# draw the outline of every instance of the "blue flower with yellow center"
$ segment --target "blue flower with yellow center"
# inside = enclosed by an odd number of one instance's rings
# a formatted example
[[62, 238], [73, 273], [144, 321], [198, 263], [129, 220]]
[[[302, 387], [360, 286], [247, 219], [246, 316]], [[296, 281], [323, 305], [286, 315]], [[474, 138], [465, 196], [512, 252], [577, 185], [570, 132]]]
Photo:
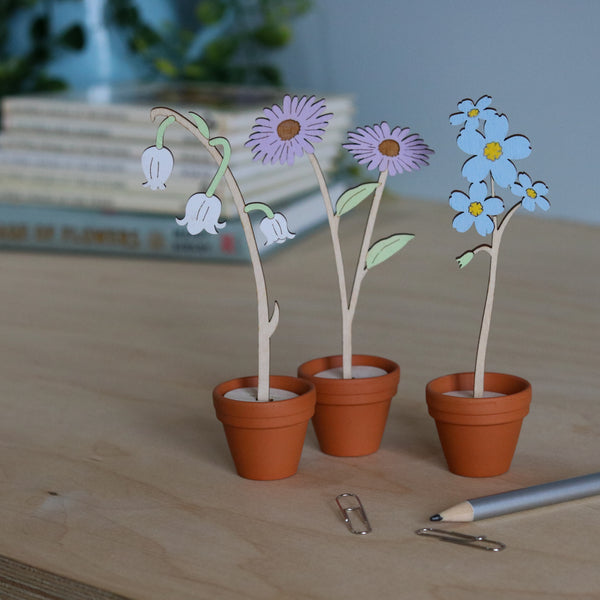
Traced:
[[546, 184], [540, 181], [533, 183], [531, 177], [525, 172], [519, 173], [517, 181], [510, 186], [512, 193], [522, 199], [521, 202], [524, 209], [533, 212], [537, 204], [544, 212], [550, 207], [550, 203], [544, 196], [548, 191]]
[[458, 103], [457, 107], [460, 111], [449, 116], [449, 120], [452, 125], [462, 125], [463, 123], [468, 127], [477, 128], [480, 119], [485, 121], [488, 117], [496, 114], [495, 109], [489, 107], [492, 101], [491, 96], [483, 96], [474, 103], [470, 98], [465, 99]]
[[455, 229], [459, 232], [465, 232], [469, 230], [473, 224], [480, 235], [485, 236], [491, 233], [494, 229], [494, 224], [492, 217], [501, 213], [504, 209], [504, 204], [501, 198], [497, 197], [487, 197], [487, 187], [485, 183], [481, 181], [476, 183], [472, 183], [469, 188], [469, 196], [461, 191], [453, 191], [449, 199], [450, 206], [455, 210], [459, 212], [454, 218], [452, 224]]
[[464, 163], [461, 174], [470, 182], [474, 183], [482, 181], [490, 173], [496, 183], [504, 188], [515, 182], [517, 174], [517, 169], [511, 160], [526, 158], [532, 152], [529, 140], [524, 135], [515, 135], [507, 137], [508, 129], [508, 120], [505, 115], [494, 114], [488, 117], [485, 123], [483, 134], [474, 128], [464, 128], [456, 140], [460, 149], [473, 156]]

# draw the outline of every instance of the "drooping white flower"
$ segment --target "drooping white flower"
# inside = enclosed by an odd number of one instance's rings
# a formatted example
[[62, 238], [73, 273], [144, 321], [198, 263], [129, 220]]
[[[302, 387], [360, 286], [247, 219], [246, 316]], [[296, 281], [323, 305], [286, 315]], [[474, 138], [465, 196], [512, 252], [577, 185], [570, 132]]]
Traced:
[[152, 190], [164, 190], [166, 181], [172, 172], [174, 161], [173, 156], [169, 149], [164, 146], [160, 149], [155, 146], [150, 146], [143, 153], [141, 159], [142, 168], [147, 181], [143, 183], [143, 186], [148, 187]]
[[274, 243], [282, 243], [295, 237], [295, 233], [290, 232], [288, 226], [286, 218], [282, 213], [274, 213], [272, 218], [267, 216], [261, 221], [259, 226], [266, 239], [265, 245], [270, 245]]
[[221, 201], [216, 195], [208, 196], [202, 193], [196, 193], [189, 198], [186, 207], [185, 215], [183, 219], [176, 219], [176, 223], [181, 226], [186, 226], [188, 232], [192, 235], [196, 235], [205, 230], [211, 234], [218, 234], [217, 230], [222, 228], [227, 224], [224, 222], [220, 224], [219, 220], [221, 209]]

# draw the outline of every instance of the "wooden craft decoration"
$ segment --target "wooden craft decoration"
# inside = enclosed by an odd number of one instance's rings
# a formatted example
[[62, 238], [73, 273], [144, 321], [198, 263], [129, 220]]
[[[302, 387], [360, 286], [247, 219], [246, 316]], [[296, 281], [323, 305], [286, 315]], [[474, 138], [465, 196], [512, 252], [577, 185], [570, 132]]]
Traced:
[[[519, 207], [531, 212], [537, 207], [545, 211], [551, 206], [546, 197], [548, 186], [540, 181], [535, 181], [525, 172], [518, 172], [513, 160], [524, 159], [532, 152], [529, 139], [522, 135], [508, 135], [508, 118], [490, 107], [492, 100], [490, 96], [484, 95], [475, 102], [470, 99], [465, 99], [458, 103], [459, 112], [450, 115], [450, 124], [463, 126], [457, 138], [457, 146], [470, 156], [463, 165], [462, 174], [470, 184], [467, 193], [456, 190], [451, 193], [449, 200], [450, 206], [458, 212], [451, 223], [458, 232], [467, 232], [473, 225], [480, 236], [491, 235], [491, 243], [479, 245], [456, 258], [460, 268], [464, 268], [478, 253], [487, 253], [490, 258], [488, 283], [476, 353], [473, 397], [483, 397], [486, 354], [494, 299], [500, 244], [508, 224]], [[508, 189], [519, 198], [499, 221], [499, 217], [505, 210], [504, 200], [496, 194], [496, 186]]]
[[[352, 379], [352, 326], [362, 282], [370, 269], [386, 260], [402, 249], [415, 235], [404, 233], [398, 233], [371, 243], [378, 211], [388, 176], [417, 169], [428, 164], [427, 160], [432, 151], [417, 134], [411, 133], [410, 129], [397, 127], [393, 129], [385, 122], [369, 127], [360, 128], [348, 134], [348, 141], [343, 145], [359, 163], [371, 170], [375, 169], [379, 171], [378, 181], [365, 183], [347, 190], [333, 204], [326, 180], [315, 153], [314, 144], [319, 142], [333, 114], [326, 112], [326, 102], [313, 96], [293, 97], [285, 95], [281, 104], [264, 109], [264, 116], [257, 118], [250, 138], [246, 145], [252, 149], [255, 159], [267, 163], [277, 163], [293, 165], [295, 160], [306, 154], [313, 168], [325, 205], [331, 236], [338, 281], [342, 318], [342, 335], [343, 379]], [[340, 218], [371, 196], [372, 201], [366, 223], [352, 285], [349, 289], [346, 279], [339, 233]]]
[[155, 145], [148, 148], [142, 154], [142, 168], [146, 177], [144, 185], [153, 190], [165, 189], [167, 180], [172, 171], [174, 162], [172, 153], [164, 144], [164, 135], [169, 125], [176, 123], [189, 131], [203, 145], [218, 166], [217, 172], [206, 191], [194, 193], [187, 201], [184, 218], [176, 220], [177, 224], [185, 227], [192, 236], [205, 231], [209, 234], [217, 234], [227, 223], [219, 221], [221, 212], [221, 201], [214, 193], [223, 178], [230, 190], [242, 225], [249, 251], [256, 287], [258, 315], [258, 382], [257, 401], [270, 401], [269, 383], [270, 379], [270, 339], [277, 327], [279, 319], [279, 304], [275, 301], [270, 309], [265, 278], [261, 260], [249, 213], [257, 210], [265, 215], [259, 226], [266, 237], [266, 245], [281, 243], [295, 235], [288, 230], [286, 218], [283, 214], [273, 212], [270, 207], [262, 203], [246, 204], [236, 180], [229, 166], [231, 147], [229, 141], [223, 137], [211, 137], [208, 125], [201, 116], [190, 112], [190, 119], [169, 108], [158, 107], [151, 110], [151, 120], [161, 120], [157, 130]]

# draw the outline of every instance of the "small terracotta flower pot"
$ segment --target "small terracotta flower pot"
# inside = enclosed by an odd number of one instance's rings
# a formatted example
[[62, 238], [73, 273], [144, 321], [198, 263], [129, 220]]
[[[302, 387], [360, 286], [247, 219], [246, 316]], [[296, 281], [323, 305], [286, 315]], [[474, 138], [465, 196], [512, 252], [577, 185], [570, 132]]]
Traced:
[[314, 412], [316, 397], [314, 387], [310, 383], [298, 378], [283, 376], [270, 376], [270, 388], [287, 390], [298, 395], [293, 398], [266, 402], [241, 401], [225, 397], [226, 393], [240, 388], [257, 386], [258, 377], [247, 377], [234, 379], [220, 384], [213, 391], [213, 402], [217, 417], [223, 424], [229, 448], [238, 474], [245, 478], [256, 480], [272, 480], [281, 479], [294, 475], [297, 471], [302, 451], [308, 423]]
[[352, 355], [352, 365], [377, 367], [387, 372], [379, 376], [349, 379], [337, 379], [318, 377], [317, 374], [342, 365], [341, 355], [314, 359], [302, 364], [298, 370], [298, 376], [314, 384], [317, 395], [317, 402], [313, 419], [313, 424], [320, 447], [324, 453], [336, 456], [361, 456], [371, 454], [378, 450], [382, 439], [391, 401], [396, 392], [400, 376], [400, 367], [394, 362], [381, 357], [365, 355]]
[[498, 393], [502, 396], [477, 398], [453, 395], [448, 392], [473, 390], [474, 376], [472, 372], [447, 375], [431, 380], [426, 387], [426, 397], [429, 413], [435, 420], [442, 448], [450, 471], [456, 474], [471, 477], [487, 477], [499, 475], [509, 470], [517, 444], [523, 419], [528, 413], [532, 394], [530, 383], [524, 379], [509, 374], [485, 373], [484, 391]]

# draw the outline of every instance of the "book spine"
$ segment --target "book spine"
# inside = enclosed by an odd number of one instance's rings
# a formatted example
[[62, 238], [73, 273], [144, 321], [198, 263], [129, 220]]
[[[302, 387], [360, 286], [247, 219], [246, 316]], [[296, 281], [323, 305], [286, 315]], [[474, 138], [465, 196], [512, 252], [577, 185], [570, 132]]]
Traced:
[[107, 213], [85, 210], [5, 205], [0, 209], [0, 248], [67, 252], [166, 258], [235, 261], [249, 261], [249, 255], [240, 221], [229, 222], [224, 230], [217, 235], [203, 234], [192, 236], [184, 228], [177, 225], [174, 218], [148, 215], [130, 215], [119, 213]]
[[[73, 208], [5, 204], [0, 206], [0, 248], [28, 250], [97, 253], [101, 254], [237, 262], [246, 262], [250, 260], [244, 232], [239, 219], [228, 220], [224, 229], [215, 235], [204, 232], [192, 237], [186, 229], [176, 224], [175, 218], [163, 215], [122, 213]], [[293, 242], [327, 220], [326, 213], [320, 192], [315, 190], [287, 202], [282, 208], [286, 216], [289, 228], [296, 236], [285, 244], [266, 245], [262, 233], [257, 233], [258, 252], [265, 257], [281, 247], [293, 245]], [[331, 187], [332, 197], [342, 192], [344, 185], [340, 182]], [[254, 230], [258, 231], [259, 217], [251, 216]]]

